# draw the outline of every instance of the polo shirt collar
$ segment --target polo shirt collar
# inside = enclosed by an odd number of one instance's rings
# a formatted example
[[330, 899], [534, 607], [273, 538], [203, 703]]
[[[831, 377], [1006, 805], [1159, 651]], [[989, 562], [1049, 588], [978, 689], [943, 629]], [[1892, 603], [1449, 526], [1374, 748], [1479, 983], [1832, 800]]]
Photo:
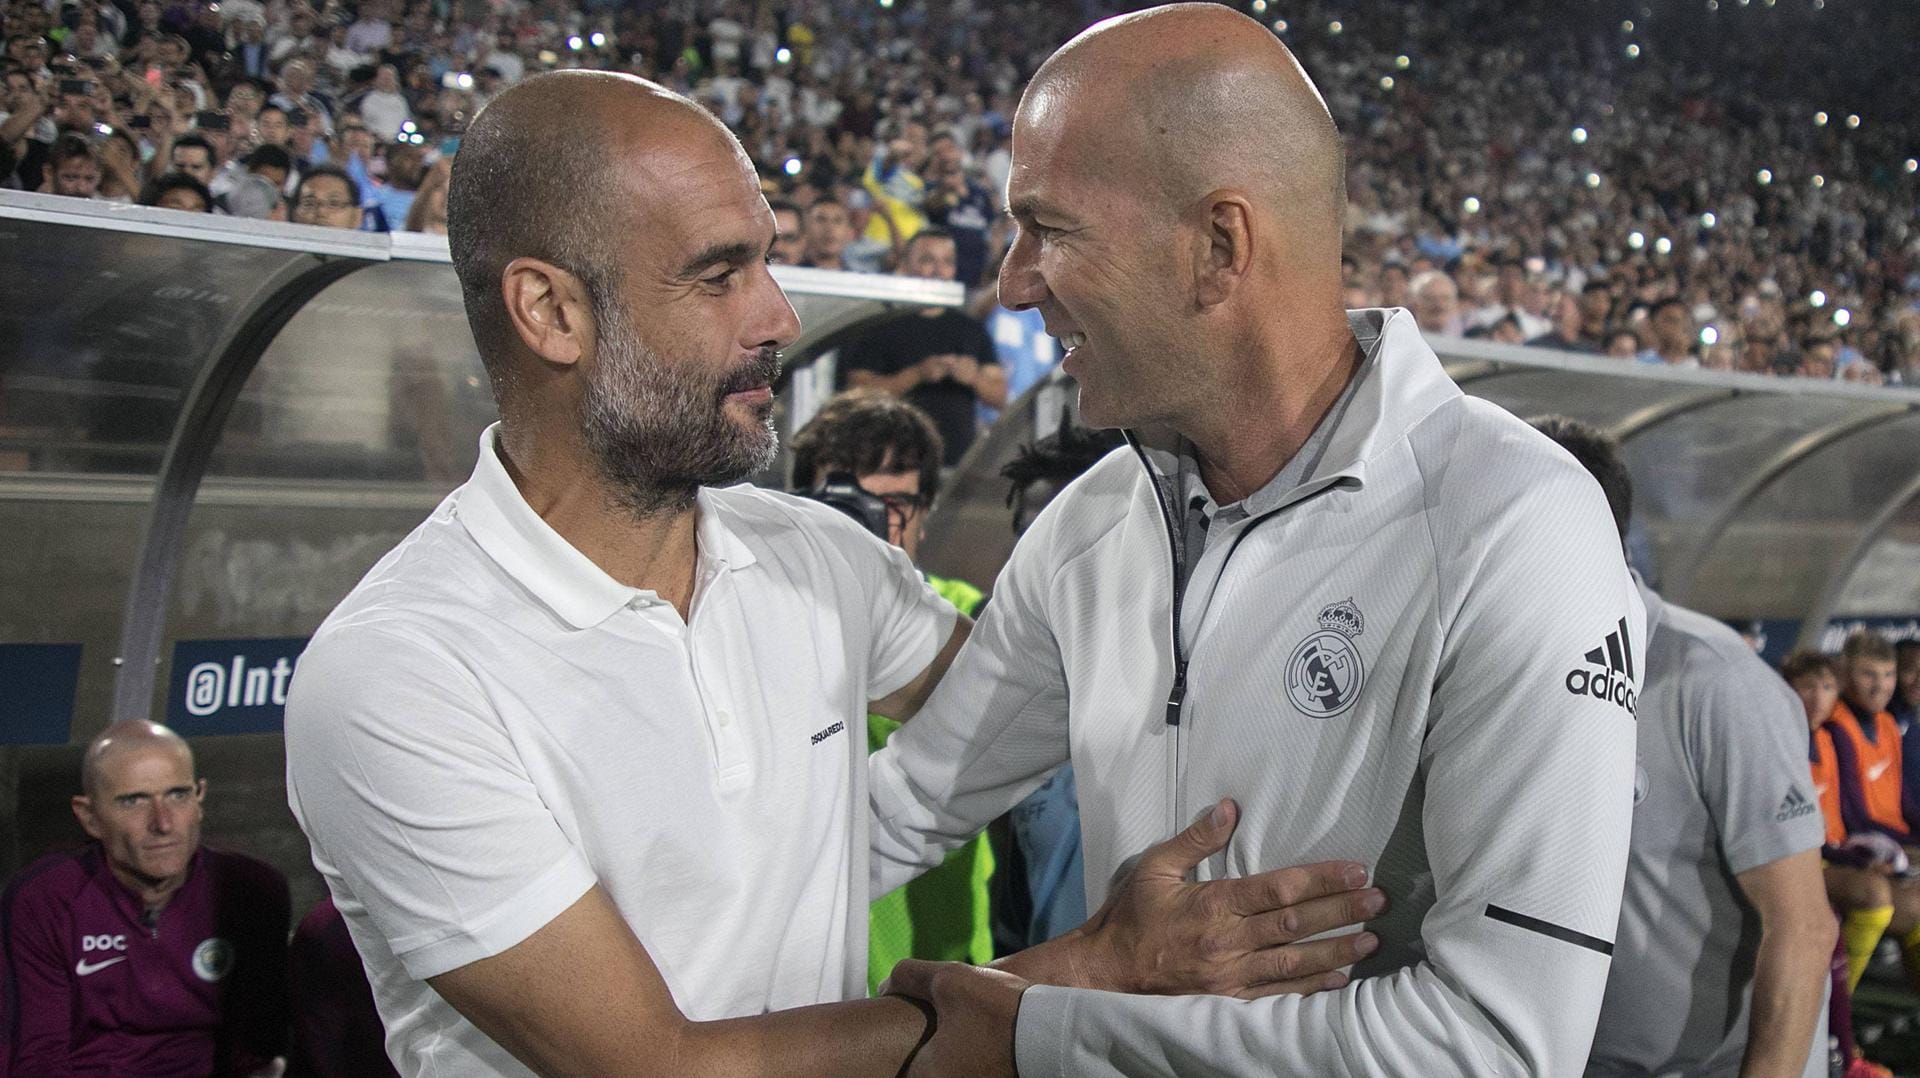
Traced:
[[[620, 584], [560, 535], [530, 507], [514, 483], [497, 453], [498, 422], [481, 433], [477, 462], [472, 477], [454, 496], [454, 513], [477, 544], [497, 564], [565, 622], [576, 629], [592, 628], [639, 599], [643, 604], [663, 602], [654, 591]], [[742, 569], [755, 561], [753, 554], [726, 525], [724, 508], [715, 505], [709, 489], [703, 488], [696, 495], [697, 583], [724, 569]]]

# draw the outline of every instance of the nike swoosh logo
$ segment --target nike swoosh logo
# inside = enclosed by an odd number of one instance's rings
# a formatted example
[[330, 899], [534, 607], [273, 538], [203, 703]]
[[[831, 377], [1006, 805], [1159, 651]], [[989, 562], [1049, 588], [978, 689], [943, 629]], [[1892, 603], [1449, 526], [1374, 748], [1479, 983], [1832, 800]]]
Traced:
[[1884, 761], [1876, 766], [1869, 768], [1867, 774], [1868, 781], [1876, 781], [1887, 771], [1891, 764], [1891, 761]]
[[128, 956], [123, 955], [95, 963], [90, 963], [83, 959], [75, 966], [75, 973], [79, 976], [84, 977], [121, 962], [126, 961]]

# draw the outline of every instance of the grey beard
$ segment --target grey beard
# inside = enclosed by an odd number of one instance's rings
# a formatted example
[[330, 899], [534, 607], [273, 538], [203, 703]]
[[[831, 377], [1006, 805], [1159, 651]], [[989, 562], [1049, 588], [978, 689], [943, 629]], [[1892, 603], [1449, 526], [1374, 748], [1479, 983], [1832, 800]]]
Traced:
[[779, 357], [769, 347], [741, 368], [715, 375], [697, 361], [669, 361], [642, 345], [623, 311], [596, 312], [600, 333], [595, 368], [582, 403], [582, 433], [613, 507], [642, 519], [691, 508], [700, 487], [734, 483], [770, 465], [779, 450], [771, 400], [758, 408], [758, 423], [746, 428], [727, 416], [724, 399], [730, 392], [772, 382], [779, 369]]

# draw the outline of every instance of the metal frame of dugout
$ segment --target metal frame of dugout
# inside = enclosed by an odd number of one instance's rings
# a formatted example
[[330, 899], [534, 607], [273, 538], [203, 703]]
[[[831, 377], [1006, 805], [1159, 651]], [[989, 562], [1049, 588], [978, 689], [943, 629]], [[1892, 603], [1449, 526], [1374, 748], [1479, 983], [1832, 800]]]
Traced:
[[[282, 638], [307, 633], [377, 557], [369, 530], [399, 538], [470, 472], [478, 432], [495, 417], [443, 237], [339, 231], [0, 191], [0, 241], [8, 283], [0, 307], [0, 519], [31, 546], [0, 579], [0, 644], [83, 644], [72, 739], [82, 741], [112, 718], [160, 716], [168, 644], [187, 635]], [[810, 376], [814, 358], [894, 310], [960, 304], [963, 291], [956, 284], [775, 267], [775, 275], [800, 313], [806, 332], [790, 349], [783, 398], [812, 411], [824, 392]], [[339, 556], [299, 557], [309, 594], [219, 598], [208, 590], [257, 591], [207, 559], [220, 551], [199, 518], [247, 512], [274, 513], [287, 545], [341, 547]], [[360, 516], [349, 541], [326, 537], [328, 509]], [[90, 597], [76, 604], [63, 582], [85, 579]], [[233, 568], [272, 560], [247, 545]], [[797, 409], [789, 403], [779, 418], [788, 429]]]
[[[0, 576], [0, 805], [41, 805], [70, 791], [74, 749], [114, 717], [153, 716], [199, 734], [236, 733], [199, 744], [204, 772], [227, 767], [226, 789], [252, 782], [264, 813], [249, 844], [293, 873], [306, 859], [277, 786], [277, 696], [296, 648], [359, 577], [470, 472], [479, 432], [495, 415], [441, 238], [353, 233], [0, 191], [0, 533], [12, 540]], [[1637, 487], [1635, 550], [1671, 599], [1722, 617], [1801, 619], [1800, 640], [1811, 643], [1830, 619], [1920, 613], [1920, 392], [1676, 370], [1476, 342], [1442, 341], [1438, 350], [1462, 388], [1526, 417], [1554, 411], [1597, 423], [1622, 437]], [[999, 466], [1073, 407], [1071, 387], [1058, 375], [1022, 396], [957, 468], [930, 525], [923, 557], [930, 569], [989, 585], [1012, 545]], [[905, 310], [961, 303], [957, 284], [776, 267], [806, 329], [789, 354], [780, 421], [787, 432], [830, 392], [830, 372], [813, 362], [852, 334]], [[38, 810], [0, 822], [0, 872], [52, 835]]]

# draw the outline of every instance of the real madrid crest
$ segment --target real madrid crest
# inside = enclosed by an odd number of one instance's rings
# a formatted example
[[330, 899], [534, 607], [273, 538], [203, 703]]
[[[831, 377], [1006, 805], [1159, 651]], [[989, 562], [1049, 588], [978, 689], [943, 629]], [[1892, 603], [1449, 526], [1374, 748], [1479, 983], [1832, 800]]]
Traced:
[[202, 941], [192, 954], [192, 967], [196, 976], [207, 982], [216, 982], [225, 978], [233, 967], [235, 955], [233, 947], [229, 941], [217, 936]]
[[1365, 676], [1363, 659], [1354, 641], [1364, 631], [1364, 618], [1350, 597], [1324, 609], [1317, 618], [1321, 629], [1307, 637], [1293, 651], [1286, 665], [1286, 686], [1289, 697], [1296, 708], [1312, 717], [1331, 717], [1348, 709], [1360, 693]]

